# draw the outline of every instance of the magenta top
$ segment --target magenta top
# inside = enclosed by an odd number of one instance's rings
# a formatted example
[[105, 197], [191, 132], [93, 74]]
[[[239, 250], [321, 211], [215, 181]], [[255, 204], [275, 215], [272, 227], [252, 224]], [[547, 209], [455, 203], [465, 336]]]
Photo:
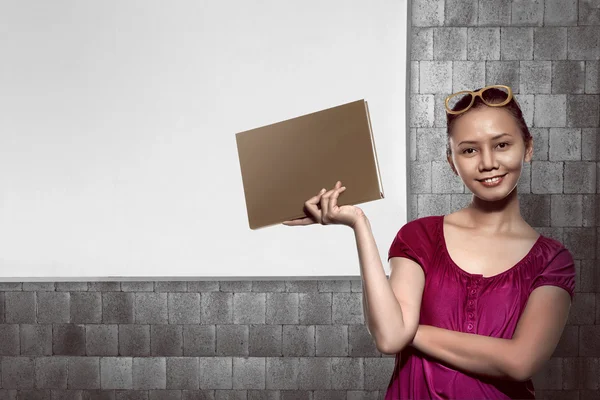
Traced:
[[[541, 285], [554, 285], [567, 290], [573, 301], [575, 281], [575, 268], [571, 254], [559, 241], [541, 235], [526, 256], [510, 269], [491, 277], [468, 273], [455, 264], [447, 251], [442, 227], [444, 215], [419, 218], [409, 222], [402, 227], [395, 237], [388, 253], [389, 257], [406, 257], [416, 262], [424, 269], [425, 283], [420, 314], [420, 324], [434, 326], [450, 330], [507, 339], [511, 338], [531, 292]], [[521, 382], [488, 378], [456, 370], [420, 352], [411, 346], [408, 346], [395, 357], [395, 367], [385, 395], [385, 400], [409, 399], [413, 400], [430, 399], [535, 399], [535, 394], [532, 381]]]

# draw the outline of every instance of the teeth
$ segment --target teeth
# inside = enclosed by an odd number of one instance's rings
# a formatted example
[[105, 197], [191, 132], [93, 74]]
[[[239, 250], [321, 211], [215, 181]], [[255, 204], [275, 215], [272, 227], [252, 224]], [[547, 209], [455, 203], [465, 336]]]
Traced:
[[484, 182], [489, 183], [494, 183], [499, 181], [500, 179], [500, 177], [496, 177], [496, 178], [489, 179], [485, 179]]

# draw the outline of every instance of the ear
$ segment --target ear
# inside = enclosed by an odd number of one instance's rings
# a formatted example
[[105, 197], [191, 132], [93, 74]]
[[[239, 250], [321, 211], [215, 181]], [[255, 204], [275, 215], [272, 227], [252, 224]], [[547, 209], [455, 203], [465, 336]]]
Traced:
[[525, 152], [524, 161], [529, 163], [530, 162], [531, 162], [533, 155], [533, 137], [531, 137], [525, 144]]
[[456, 170], [455, 166], [453, 162], [452, 157], [451, 155], [447, 155], [447, 159], [449, 163], [451, 168], [455, 174], [456, 175], [458, 176], [458, 174]]

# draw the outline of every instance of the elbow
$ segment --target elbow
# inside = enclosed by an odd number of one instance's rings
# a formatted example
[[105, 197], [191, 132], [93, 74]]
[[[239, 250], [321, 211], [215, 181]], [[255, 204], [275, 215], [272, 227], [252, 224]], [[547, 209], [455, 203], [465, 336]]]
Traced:
[[531, 379], [532, 375], [529, 371], [529, 370], [522, 368], [518, 369], [516, 369], [510, 372], [509, 376], [511, 380], [518, 382], [525, 382]]
[[536, 371], [532, 364], [528, 362], [521, 357], [520, 357], [515, 359], [515, 360], [507, 374], [511, 380], [519, 382], [525, 382], [531, 379]]
[[404, 345], [398, 341], [394, 342], [395, 341], [390, 341], [384, 342], [380, 340], [376, 342], [376, 347], [378, 351], [379, 352], [386, 355], [393, 355], [398, 353], [401, 352], [405, 345]]
[[398, 334], [384, 338], [379, 338], [376, 341], [376, 347], [379, 352], [383, 354], [390, 355], [396, 354], [401, 352], [405, 347], [411, 343], [413, 339], [415, 334], [410, 332], [405, 332], [405, 334]]

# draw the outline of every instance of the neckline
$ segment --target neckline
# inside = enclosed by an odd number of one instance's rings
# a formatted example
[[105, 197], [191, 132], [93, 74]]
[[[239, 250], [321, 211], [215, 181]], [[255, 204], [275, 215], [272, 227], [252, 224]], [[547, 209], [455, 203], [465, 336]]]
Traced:
[[502, 276], [516, 269], [526, 261], [533, 253], [543, 238], [543, 234], [540, 234], [532, 246], [526, 254], [515, 264], [511, 267], [506, 270], [495, 275], [489, 276], [483, 276], [483, 274], [474, 274], [467, 271], [463, 269], [457, 264], [454, 261], [449, 253], [446, 242], [444, 231], [444, 225], [445, 215], [439, 215], [439, 223], [440, 241], [444, 251], [445, 255], [452, 265], [460, 272], [468, 277], [489, 280]]

